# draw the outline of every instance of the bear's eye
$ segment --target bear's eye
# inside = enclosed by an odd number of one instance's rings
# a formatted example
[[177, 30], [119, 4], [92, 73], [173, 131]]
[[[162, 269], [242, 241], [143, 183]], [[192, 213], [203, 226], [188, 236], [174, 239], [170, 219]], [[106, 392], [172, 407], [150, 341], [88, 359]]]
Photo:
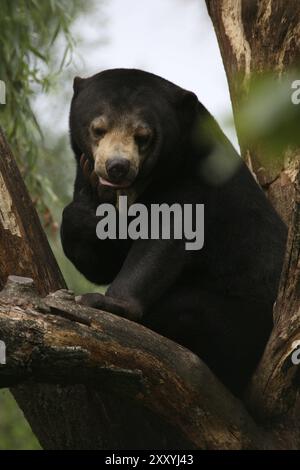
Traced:
[[144, 147], [150, 143], [151, 137], [152, 136], [151, 131], [146, 130], [148, 131], [139, 132], [135, 134], [135, 139], [138, 145]]
[[104, 137], [105, 133], [106, 135], [107, 130], [105, 128], [99, 127], [92, 127], [92, 132], [95, 138], [99, 139], [103, 137]]

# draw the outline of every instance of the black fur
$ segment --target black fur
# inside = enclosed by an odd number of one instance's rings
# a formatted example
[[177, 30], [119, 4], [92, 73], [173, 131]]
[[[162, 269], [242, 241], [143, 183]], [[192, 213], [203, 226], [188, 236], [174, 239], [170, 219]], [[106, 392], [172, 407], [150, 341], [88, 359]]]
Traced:
[[[71, 143], [78, 163], [73, 201], [64, 210], [61, 232], [64, 251], [80, 272], [95, 284], [110, 284], [106, 296], [88, 295], [84, 298], [94, 305], [134, 319], [187, 347], [199, 355], [227, 386], [237, 394], [242, 392], [262, 353], [272, 327], [272, 307], [276, 298], [286, 240], [286, 228], [242, 161], [207, 110], [200, 104], [195, 95], [155, 75], [136, 70], [119, 69], [106, 71], [85, 80], [77, 81], [70, 116]], [[205, 244], [201, 251], [185, 251], [183, 240], [114, 240], [100, 241], [96, 236], [96, 225], [99, 219], [95, 215], [95, 208], [101, 202], [83, 178], [79, 160], [83, 152], [92, 163], [92, 155], [87, 124], [103, 111], [113, 116], [136, 109], [153, 129], [154, 138], [136, 182], [149, 181], [137, 200], [147, 205], [154, 202], [203, 203], [205, 207]]]

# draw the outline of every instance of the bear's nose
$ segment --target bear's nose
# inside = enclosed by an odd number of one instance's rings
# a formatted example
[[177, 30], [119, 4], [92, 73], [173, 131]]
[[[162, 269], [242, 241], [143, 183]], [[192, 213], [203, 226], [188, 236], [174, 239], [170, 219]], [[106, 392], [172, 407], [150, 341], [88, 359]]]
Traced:
[[116, 183], [120, 182], [125, 178], [128, 173], [130, 166], [130, 162], [128, 159], [121, 157], [115, 157], [106, 161], [106, 170], [109, 178], [112, 182]]

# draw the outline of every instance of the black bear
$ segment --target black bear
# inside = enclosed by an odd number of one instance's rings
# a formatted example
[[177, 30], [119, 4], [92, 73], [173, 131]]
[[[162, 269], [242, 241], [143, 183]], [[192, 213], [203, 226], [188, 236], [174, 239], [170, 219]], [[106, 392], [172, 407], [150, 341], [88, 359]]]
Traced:
[[[105, 296], [100, 294], [84, 294], [80, 301], [139, 322], [195, 352], [236, 395], [241, 394], [257, 364], [272, 328], [272, 308], [276, 297], [286, 242], [286, 227], [268, 201], [248, 169], [212, 117], [195, 95], [154, 74], [132, 69], [106, 70], [87, 79], [75, 78], [70, 117], [71, 144], [77, 160], [77, 171], [73, 201], [64, 209], [61, 230], [62, 244], [66, 255], [86, 278], [97, 284], [110, 284]], [[205, 239], [203, 249], [195, 251], [185, 249], [185, 239], [114, 239], [100, 240], [95, 233], [99, 219], [96, 215], [96, 207], [103, 202], [109, 202], [117, 207], [119, 194], [127, 195], [129, 201], [137, 201], [150, 208], [151, 204], [205, 204]]]

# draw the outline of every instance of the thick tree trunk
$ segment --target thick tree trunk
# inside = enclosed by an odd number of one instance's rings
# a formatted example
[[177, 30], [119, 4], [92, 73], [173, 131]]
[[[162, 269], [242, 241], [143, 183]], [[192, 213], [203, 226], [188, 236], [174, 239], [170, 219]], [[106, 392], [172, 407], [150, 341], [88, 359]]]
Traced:
[[247, 100], [258, 77], [269, 73], [276, 79], [281, 79], [288, 73], [297, 70], [300, 65], [300, 5], [298, 0], [205, 0], [216, 32], [228, 81], [235, 119], [236, 128], [242, 153], [244, 158], [273, 203], [285, 221], [289, 224], [292, 210], [292, 204], [295, 194], [295, 181], [299, 165], [299, 149], [291, 151], [288, 147], [281, 157], [271, 159], [263, 152], [263, 147], [254, 138], [251, 143], [243, 141], [239, 120], [239, 112]]
[[206, 0], [207, 5], [217, 36], [228, 80], [238, 135], [243, 156], [278, 211], [290, 227], [286, 258], [274, 314], [274, 328], [263, 357], [250, 386], [247, 397], [247, 405], [257, 420], [280, 430], [282, 436], [286, 435], [291, 446], [300, 447], [300, 436], [297, 420], [300, 408], [298, 401], [300, 367], [292, 363], [291, 356], [300, 344], [300, 184], [300, 149], [287, 147], [282, 153], [280, 158], [272, 159], [266, 157], [261, 146], [254, 142], [244, 142], [239, 125], [239, 110], [247, 101], [253, 85], [258, 76], [269, 73], [280, 83], [283, 77], [300, 68], [300, 3], [296, 0]]

